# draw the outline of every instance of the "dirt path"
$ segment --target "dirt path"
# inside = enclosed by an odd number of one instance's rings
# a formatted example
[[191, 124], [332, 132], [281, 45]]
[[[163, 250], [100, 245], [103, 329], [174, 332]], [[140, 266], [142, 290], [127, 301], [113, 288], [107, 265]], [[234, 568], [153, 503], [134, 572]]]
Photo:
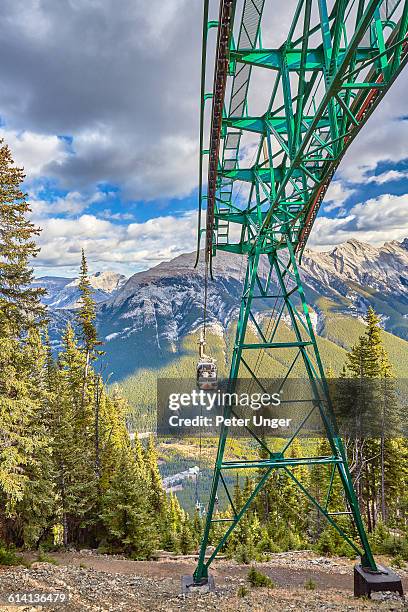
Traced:
[[[82, 565], [99, 571], [117, 573], [123, 575], [135, 575], [158, 579], [169, 578], [180, 579], [184, 575], [192, 574], [196, 566], [195, 560], [185, 561], [181, 559], [151, 561], [137, 561], [114, 559], [105, 556], [81, 555], [74, 553], [66, 553], [54, 556], [60, 563], [78, 566]], [[309, 564], [310, 567], [299, 567], [299, 560], [288, 557], [289, 562], [284, 565], [278, 559], [271, 563], [258, 563], [256, 567], [272, 579], [275, 584], [280, 587], [303, 586], [307, 580], [312, 579], [318, 587], [338, 588], [352, 591], [353, 585], [352, 564], [342, 563], [336, 572], [336, 566], [331, 563], [327, 564], [327, 569], [322, 569], [319, 565]], [[231, 577], [245, 579], [248, 572], [248, 566], [222, 560], [214, 563], [211, 570], [217, 585], [224, 586], [229, 582]]]
[[[275, 587], [271, 589], [250, 589], [246, 579], [249, 567], [225, 560], [218, 560], [213, 567], [217, 590], [212, 594], [181, 596], [180, 591], [180, 579], [183, 574], [191, 574], [195, 566], [194, 559], [166, 559], [149, 562], [128, 560], [101, 555], [72, 552], [52, 555], [60, 564], [34, 563], [32, 568], [0, 568], [0, 601], [6, 602], [7, 596], [12, 592], [47, 592], [64, 591], [69, 597], [69, 603], [61, 605], [33, 606], [14, 608], [20, 612], [27, 610], [105, 611], [164, 612], [208, 610], [226, 611], [286, 612], [297, 610], [314, 612], [327, 611], [367, 610], [408, 611], [408, 606], [399, 598], [378, 599], [374, 601], [355, 600], [352, 595], [352, 571], [353, 563], [343, 559], [328, 559], [305, 553], [291, 553], [273, 556], [267, 563], [257, 564], [258, 569], [272, 578]], [[248, 593], [243, 597], [238, 596], [239, 587], [247, 587]], [[315, 590], [306, 590], [305, 583], [311, 580], [315, 586]], [[402, 571], [405, 587], [408, 589], [407, 572]], [[13, 610], [0, 604], [0, 610]]]

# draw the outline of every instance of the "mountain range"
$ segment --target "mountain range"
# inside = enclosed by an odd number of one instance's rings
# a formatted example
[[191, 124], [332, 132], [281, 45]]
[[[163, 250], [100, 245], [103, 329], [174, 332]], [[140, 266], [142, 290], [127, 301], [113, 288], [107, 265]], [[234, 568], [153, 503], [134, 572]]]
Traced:
[[[52, 309], [75, 309], [79, 305], [78, 301], [80, 297], [79, 284], [79, 278], [72, 278], [45, 276], [35, 280], [33, 286], [46, 288], [47, 292], [43, 299], [44, 303]], [[93, 289], [93, 297], [97, 303], [104, 301], [120, 289], [127, 280], [125, 276], [114, 272], [107, 271], [105, 272], [97, 272], [89, 277], [90, 283]]]
[[[106, 369], [112, 373], [112, 380], [121, 380], [142, 370], [164, 368], [185, 354], [185, 339], [196, 332], [202, 321], [204, 270], [203, 262], [194, 270], [194, 254], [188, 253], [127, 278], [114, 272], [99, 272], [90, 277], [97, 305], [97, 322], [99, 334], [104, 343]], [[352, 239], [325, 253], [306, 250], [302, 260], [302, 275], [307, 299], [313, 310], [313, 321], [319, 334], [342, 349], [347, 348], [354, 340], [347, 341], [351, 317], [356, 324], [371, 304], [380, 315], [384, 329], [394, 335], [400, 351], [408, 338], [408, 238], [401, 243], [393, 241], [377, 247]], [[214, 332], [224, 348], [230, 325], [237, 317], [245, 267], [242, 257], [218, 252], [214, 262], [214, 280], [208, 284], [208, 318]], [[79, 298], [78, 279], [55, 277], [44, 277], [36, 280], [36, 285], [47, 287], [48, 293], [45, 302], [49, 305], [52, 341], [58, 346], [62, 329], [68, 319], [73, 319]], [[261, 263], [260, 273], [264, 275], [265, 269]], [[338, 328], [344, 326], [344, 334]]]

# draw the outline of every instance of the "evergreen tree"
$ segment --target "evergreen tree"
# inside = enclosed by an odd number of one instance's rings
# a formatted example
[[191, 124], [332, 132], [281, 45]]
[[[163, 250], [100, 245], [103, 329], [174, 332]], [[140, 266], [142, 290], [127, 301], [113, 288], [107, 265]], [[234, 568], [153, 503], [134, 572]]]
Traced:
[[112, 545], [124, 550], [134, 558], [149, 558], [158, 544], [155, 527], [152, 521], [146, 491], [146, 483], [140, 474], [133, 456], [130, 452], [123, 451], [110, 486], [103, 498], [101, 517], [106, 528], [109, 540]]
[[2, 435], [0, 441], [0, 498], [1, 504], [0, 521], [3, 525], [3, 534], [6, 539], [18, 538], [20, 545], [23, 537], [21, 529], [17, 527], [17, 504], [23, 500], [33, 474], [34, 464], [38, 466], [37, 462], [42, 453], [47, 453], [48, 440], [43, 430], [40, 409], [39, 397], [41, 390], [36, 385], [36, 375], [32, 368], [34, 355], [31, 351], [31, 339], [24, 343], [15, 338], [0, 336], [0, 427]]
[[88, 409], [82, 410], [82, 386], [85, 357], [82, 351], [78, 347], [72, 327], [68, 323], [63, 340], [63, 349], [59, 356], [58, 393], [55, 409], [54, 430], [54, 453], [57, 465], [57, 477], [65, 544], [77, 541], [84, 543], [87, 537], [85, 532], [96, 522], [95, 507], [97, 497], [97, 483], [94, 466], [93, 421], [91, 407], [91, 391], [88, 387], [85, 405]]
[[[351, 469], [360, 505], [365, 513], [369, 531], [374, 529], [380, 513], [384, 522], [388, 519], [387, 500], [393, 491], [391, 485], [389, 491], [390, 495], [386, 494], [386, 482], [385, 471], [386, 461], [390, 465], [394, 463], [391, 450], [396, 448], [386, 442], [385, 432], [391, 435], [392, 431], [398, 431], [398, 422], [397, 405], [391, 366], [387, 355], [382, 343], [380, 319], [370, 306], [365, 317], [366, 331], [347, 356], [346, 373], [349, 377], [339, 391], [340, 403], [354, 420], [354, 429], [349, 427], [354, 439], [346, 444], [349, 456], [351, 456]], [[367, 432], [367, 424], [371, 427], [372, 432]]]
[[35, 237], [41, 232], [28, 219], [29, 208], [25, 195], [21, 189], [21, 184], [25, 177], [22, 169], [15, 167], [9, 148], [0, 138], [0, 335], [6, 334], [19, 335], [33, 325], [37, 325], [43, 321], [45, 311], [40, 301], [41, 296], [45, 290], [32, 287], [33, 272], [29, 261], [38, 254], [38, 249], [35, 244]]
[[167, 500], [158, 466], [158, 458], [153, 436], [150, 434], [144, 454], [145, 464], [149, 481], [149, 496], [153, 511], [157, 519], [159, 529], [163, 526], [163, 522], [167, 507]]
[[96, 314], [95, 301], [92, 294], [92, 287], [89, 278], [88, 267], [84, 251], [82, 248], [81, 261], [79, 279], [79, 289], [81, 294], [80, 301], [80, 305], [77, 317], [80, 330], [80, 338], [86, 357], [86, 365], [88, 368], [91, 361], [94, 356], [95, 347], [100, 344], [97, 335], [95, 324]]
[[50, 437], [50, 426], [52, 394], [48, 388], [47, 353], [37, 329], [31, 328], [24, 343], [25, 365], [30, 387], [30, 396], [36, 403], [35, 411], [31, 413], [28, 428], [31, 436], [36, 441], [25, 469], [25, 473], [28, 479], [22, 500], [17, 503], [14, 509], [13, 518], [9, 523], [14, 528], [13, 540], [15, 544], [28, 547], [37, 547], [50, 536], [56, 517], [57, 506], [54, 482], [55, 474], [52, 453], [52, 441]]
[[180, 535], [180, 539], [179, 548], [181, 553], [185, 555], [190, 553], [194, 550], [195, 546], [192, 529], [190, 522], [186, 516], [182, 524]]
[[[82, 251], [79, 279], [80, 303], [77, 315], [77, 319], [80, 332], [80, 340], [85, 359], [83, 373], [81, 404], [83, 410], [86, 409], [86, 393], [89, 382], [90, 366], [93, 360], [97, 358], [96, 346], [101, 344], [98, 338], [95, 324], [96, 314], [95, 302], [92, 293], [92, 287], [89, 279], [87, 262], [83, 248]], [[95, 393], [92, 410], [93, 412], [94, 452], [94, 461], [96, 478], [100, 479], [100, 467], [101, 463], [100, 452], [100, 377], [94, 377], [94, 389]]]
[[201, 541], [203, 533], [203, 521], [201, 517], [199, 512], [196, 510], [194, 513], [193, 523], [193, 527], [192, 525], [194, 540], [197, 547], [198, 547]]
[[36, 382], [37, 372], [33, 371], [30, 353], [31, 338], [27, 339], [27, 333], [39, 327], [44, 320], [44, 308], [39, 301], [44, 291], [32, 288], [33, 273], [29, 262], [38, 253], [34, 238], [40, 232], [27, 218], [29, 208], [21, 188], [24, 175], [22, 170], [15, 167], [9, 148], [0, 139], [0, 432], [0, 520], [4, 538], [17, 537], [21, 543], [23, 537], [22, 521], [18, 518], [17, 504], [22, 502], [32, 473], [30, 467], [41, 448], [45, 449], [46, 443], [41, 426], [35, 427], [41, 407], [41, 387], [37, 391]]

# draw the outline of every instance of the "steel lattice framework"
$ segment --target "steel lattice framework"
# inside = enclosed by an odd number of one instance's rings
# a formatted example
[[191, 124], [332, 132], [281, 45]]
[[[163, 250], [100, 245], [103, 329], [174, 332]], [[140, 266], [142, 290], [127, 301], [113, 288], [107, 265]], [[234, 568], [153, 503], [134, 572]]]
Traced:
[[[247, 355], [252, 351], [293, 351], [286, 378], [290, 376], [296, 361], [302, 362], [313, 391], [313, 409], [321, 414], [331, 452], [325, 457], [289, 457], [290, 445], [303, 425], [279, 452], [272, 452], [257, 436], [266, 458], [255, 461], [225, 461], [224, 454], [229, 432], [226, 426], [221, 432], [201, 551], [194, 579], [198, 584], [208, 577], [208, 567], [265, 483], [274, 469], [280, 469], [299, 486], [309, 500], [330, 522], [362, 558], [362, 566], [376, 572], [377, 568], [366, 536], [341, 439], [337, 434], [325, 376], [298, 269], [301, 256], [327, 188], [345, 152], [408, 61], [408, 0], [298, 0], [286, 39], [277, 48], [265, 48], [262, 42], [264, 31], [273, 28], [279, 30], [280, 3], [275, 3], [275, 12], [268, 17], [268, 0], [220, 0], [218, 21], [209, 21], [209, 0], [204, 0], [200, 151], [199, 240], [205, 234], [205, 257], [209, 266], [217, 251], [225, 251], [246, 256], [246, 273], [230, 373], [230, 387], [234, 388], [239, 373], [244, 372], [262, 386], [255, 369]], [[209, 557], [205, 556], [211, 524], [218, 519], [214, 515], [218, 486], [227, 488], [224, 476], [227, 470], [263, 468], [263, 475], [241, 509], [235, 509], [231, 500], [231, 518], [224, 534]], [[327, 465], [332, 474], [325, 504], [321, 503], [298, 481], [293, 467], [303, 465]], [[353, 522], [358, 543], [349, 537], [329, 508], [330, 490], [335, 474], [340, 478], [344, 490], [348, 514]], [[210, 28], [217, 28], [213, 90], [206, 92], [206, 65]], [[272, 324], [265, 329], [255, 315], [257, 299], [271, 300]], [[291, 339], [279, 342], [279, 330], [285, 315], [290, 324]], [[270, 92], [262, 113], [250, 114], [251, 107], [259, 107], [259, 89]], [[205, 137], [205, 105], [209, 99], [212, 104], [208, 144]], [[248, 321], [257, 329], [258, 342], [249, 341], [247, 336]], [[203, 187], [203, 169], [208, 160], [208, 188]], [[206, 205], [206, 227], [201, 229], [201, 208]], [[268, 265], [268, 274], [260, 274], [260, 259]], [[249, 150], [254, 153], [252, 163], [247, 162]], [[233, 409], [225, 408], [227, 417]]]

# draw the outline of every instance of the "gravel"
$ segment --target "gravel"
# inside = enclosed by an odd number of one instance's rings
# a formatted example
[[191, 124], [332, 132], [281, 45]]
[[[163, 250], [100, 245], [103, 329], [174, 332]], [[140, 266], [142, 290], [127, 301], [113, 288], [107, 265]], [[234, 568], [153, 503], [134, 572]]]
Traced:
[[[274, 611], [285, 612], [294, 610], [314, 612], [360, 610], [400, 611], [408, 609], [404, 601], [394, 595], [377, 595], [371, 600], [355, 600], [351, 593], [352, 565], [349, 561], [318, 557], [305, 553], [275, 555], [268, 563], [258, 564], [259, 569], [271, 576], [277, 586], [272, 589], [250, 588], [246, 580], [248, 567], [225, 561], [218, 561], [214, 567], [217, 589], [215, 593], [195, 593], [184, 596], [180, 594], [180, 575], [186, 571], [184, 559], [168, 562], [136, 562], [120, 559], [114, 559], [85, 551], [78, 553], [66, 553], [55, 556], [61, 565], [35, 562], [30, 569], [22, 567], [0, 568], [0, 601], [4, 601], [11, 592], [66, 592], [69, 596], [69, 603], [43, 606], [0, 607], [0, 610], [32, 611], [36, 610], [89, 611], [129, 611], [140, 612], [149, 611], [166, 612], [207, 610], [228, 611]], [[316, 590], [308, 590], [303, 586], [305, 577], [315, 580]], [[243, 597], [238, 597], [239, 586], [247, 586], [248, 593]], [[337, 584], [348, 586], [338, 588]]]

